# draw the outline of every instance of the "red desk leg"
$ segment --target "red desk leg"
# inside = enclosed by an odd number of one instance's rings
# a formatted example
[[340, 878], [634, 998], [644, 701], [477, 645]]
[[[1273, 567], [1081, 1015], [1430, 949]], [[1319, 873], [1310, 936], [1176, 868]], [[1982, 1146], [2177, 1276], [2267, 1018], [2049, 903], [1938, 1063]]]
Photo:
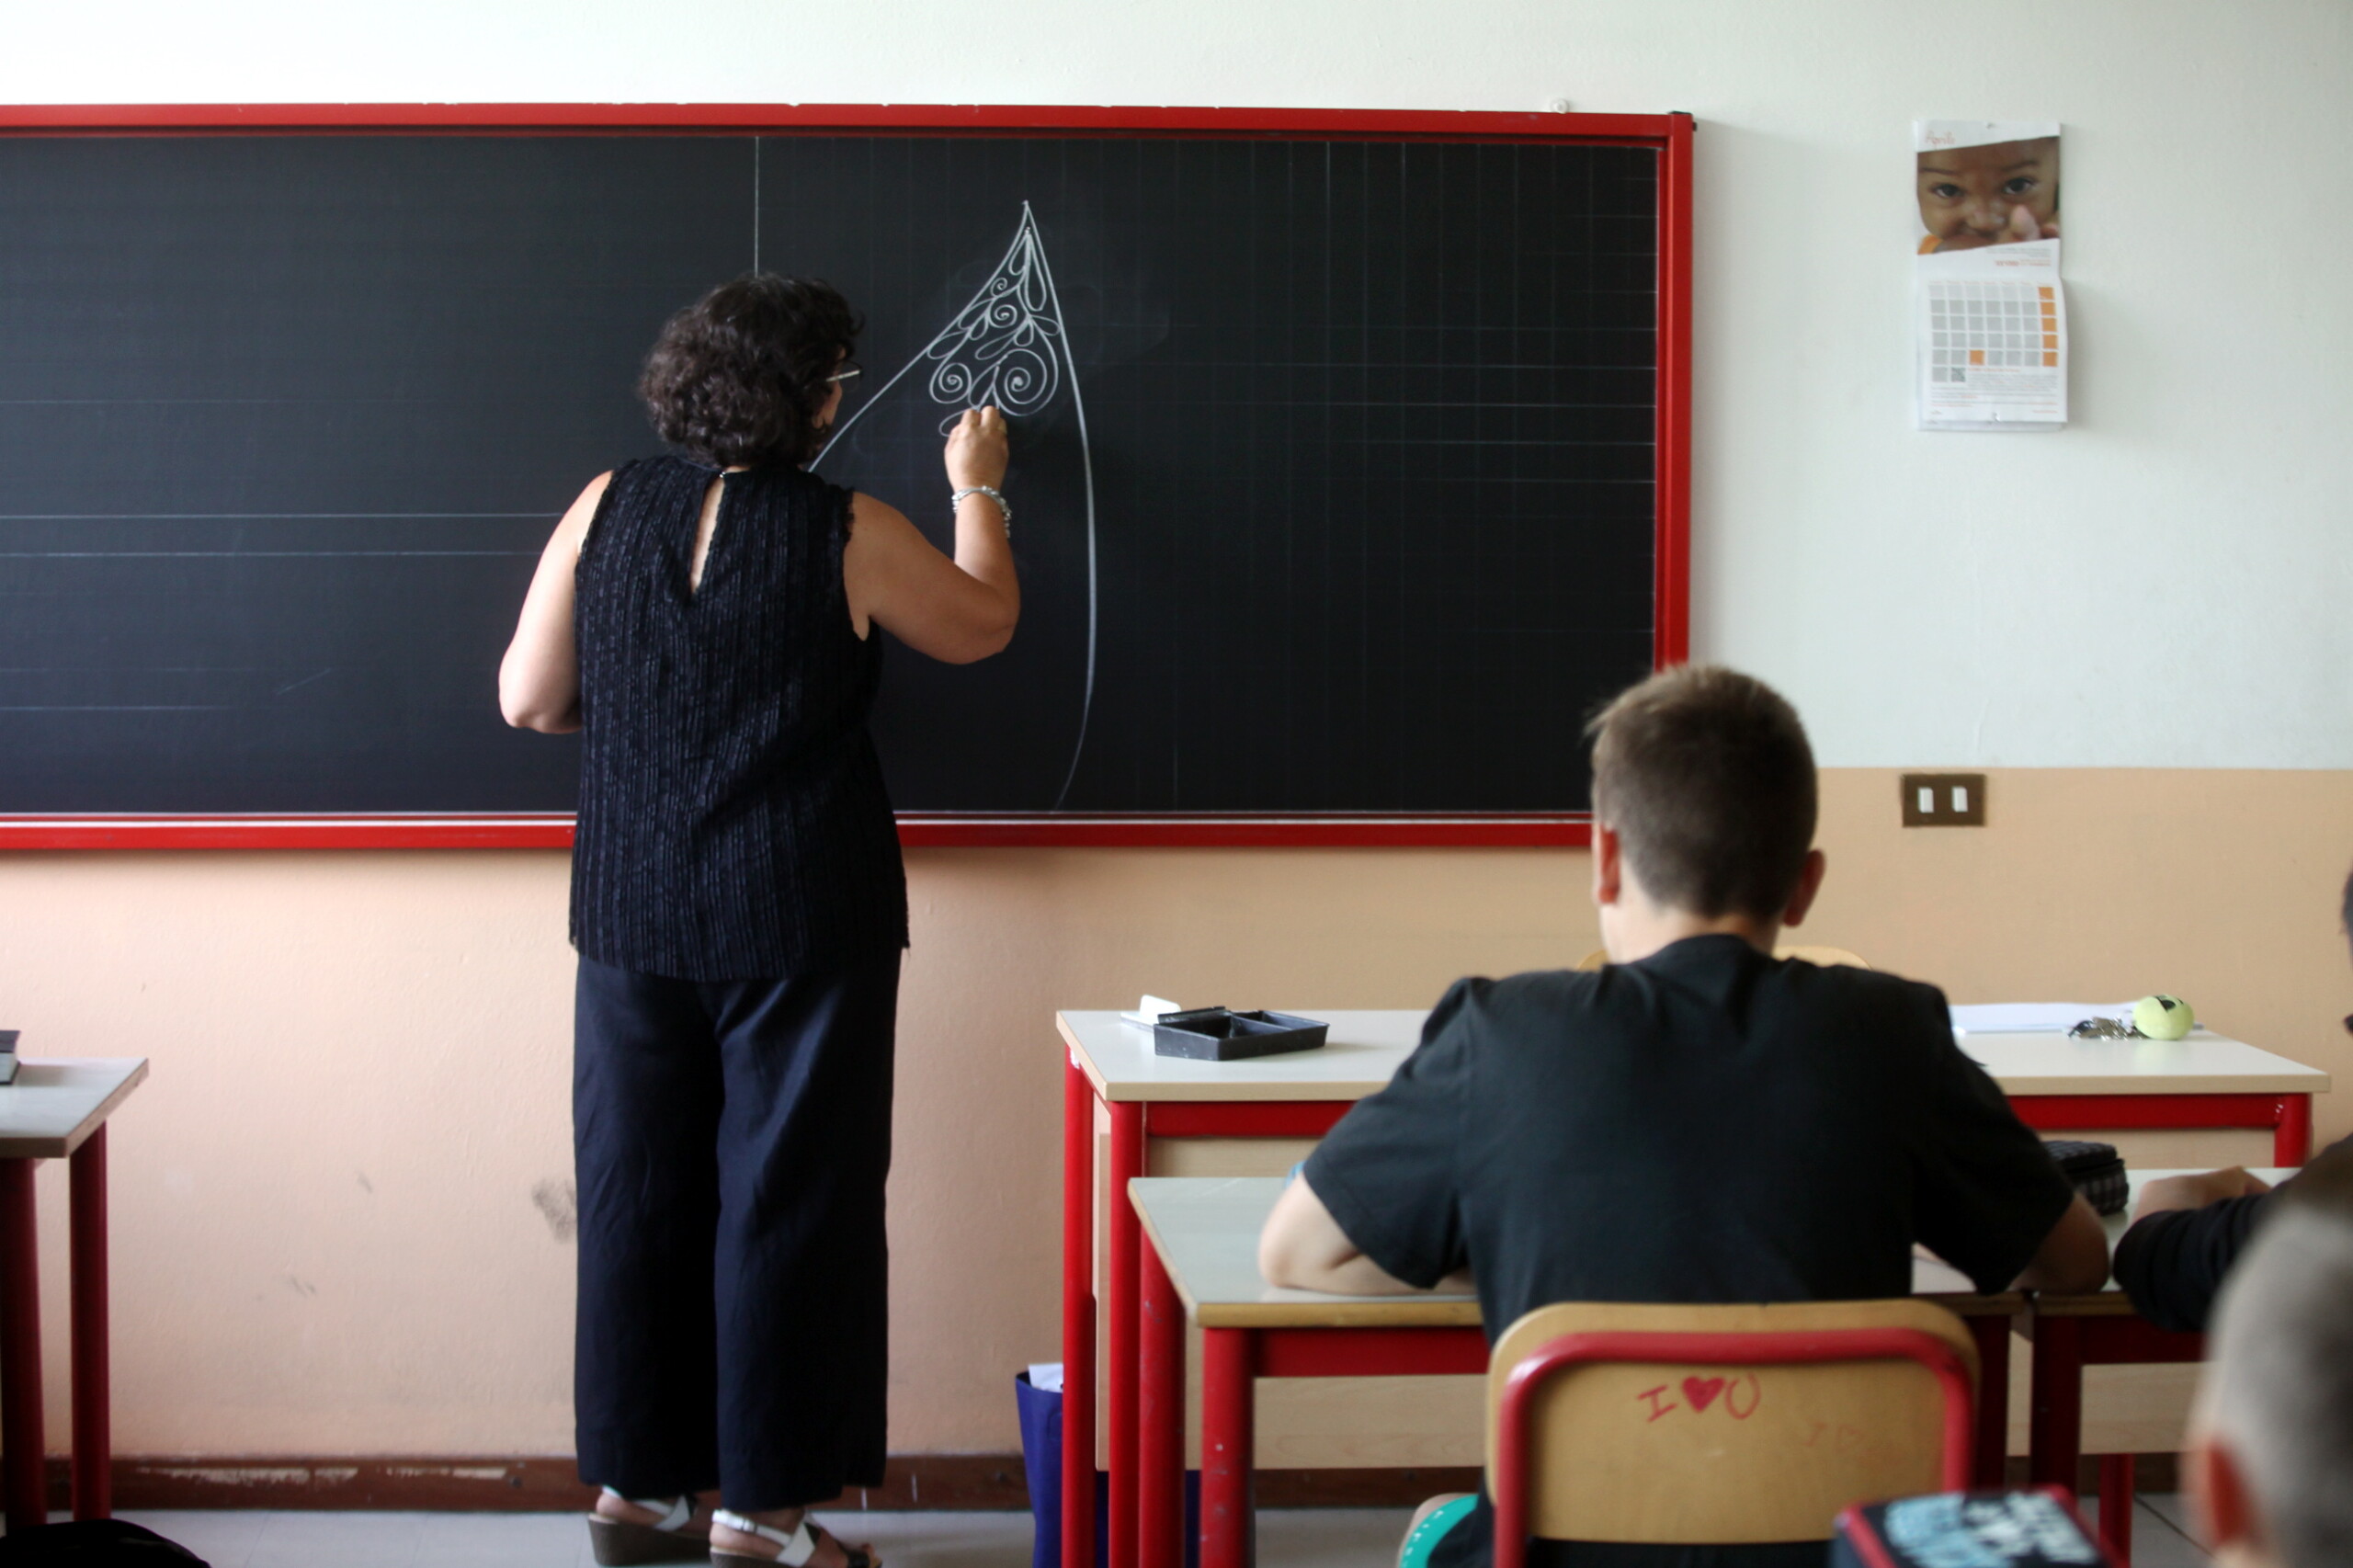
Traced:
[[1137, 1544], [1137, 1389], [1139, 1375], [1138, 1257], [1143, 1249], [1141, 1224], [1129, 1193], [1130, 1179], [1145, 1174], [1144, 1116], [1142, 1104], [1113, 1102], [1108, 1106], [1110, 1119], [1108, 1250], [1109, 1330], [1107, 1355], [1109, 1487], [1109, 1568], [1134, 1568]]
[[2030, 1483], [2061, 1486], [2071, 1498], [2075, 1495], [2080, 1458], [2083, 1352], [2081, 1319], [2038, 1316], [2035, 1321], [2031, 1358]]
[[1182, 1562], [1185, 1313], [1157, 1249], [1148, 1244], [1141, 1247], [1141, 1324], [1138, 1458], [1138, 1568], [1179, 1568]]
[[1203, 1329], [1202, 1457], [1199, 1568], [1248, 1568], [1255, 1557], [1254, 1442], [1254, 1381], [1257, 1355], [1257, 1335], [1249, 1329]]
[[72, 1500], [74, 1519], [106, 1519], [111, 1513], [108, 1232], [107, 1223], [107, 1129], [101, 1124], [69, 1158], [72, 1402]]
[[2007, 1316], [1974, 1315], [1966, 1319], [1978, 1352], [1980, 1373], [1976, 1415], [1975, 1484], [1986, 1490], [2004, 1489], [2008, 1424], [2007, 1404], [2013, 1319]]
[[4, 1495], [6, 1525], [11, 1533], [46, 1523], [45, 1449], [39, 1320], [39, 1275], [33, 1175], [35, 1160], [0, 1158], [0, 1495]]
[[1094, 1261], [1094, 1092], [1085, 1074], [1074, 1059], [1066, 1062], [1064, 1095], [1063, 1341], [1064, 1377], [1061, 1510], [1063, 1568], [1094, 1568], [1096, 1417]]
[[2300, 1167], [2307, 1162], [2310, 1154], [2312, 1137], [2312, 1096], [2300, 1094], [2285, 1096], [2281, 1107], [2280, 1119], [2275, 1130], [2274, 1165], [2286, 1167]]
[[2130, 1568], [2135, 1491], [2134, 1457], [2129, 1454], [2105, 1455], [2099, 1459], [2098, 1529], [2121, 1568]]

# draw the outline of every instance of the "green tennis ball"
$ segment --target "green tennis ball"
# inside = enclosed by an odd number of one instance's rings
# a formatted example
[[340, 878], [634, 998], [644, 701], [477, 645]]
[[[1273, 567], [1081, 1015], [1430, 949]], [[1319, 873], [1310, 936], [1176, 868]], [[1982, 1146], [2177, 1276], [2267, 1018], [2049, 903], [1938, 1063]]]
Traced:
[[2188, 1004], [2177, 996], [2158, 993], [2143, 998], [2132, 1006], [2133, 1026], [2146, 1038], [2162, 1040], [2173, 1040], [2182, 1039], [2195, 1024], [2195, 1015]]

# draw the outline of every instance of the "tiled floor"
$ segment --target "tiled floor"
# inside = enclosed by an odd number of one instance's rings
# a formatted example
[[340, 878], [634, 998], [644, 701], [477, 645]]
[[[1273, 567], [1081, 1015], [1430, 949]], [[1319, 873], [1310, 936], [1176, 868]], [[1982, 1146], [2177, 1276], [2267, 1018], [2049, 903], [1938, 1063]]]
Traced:
[[2213, 1561], [2195, 1545], [2184, 1500], [2175, 1494], [2141, 1495], [2132, 1544], [2134, 1568], [2203, 1568]]
[[[218, 1568], [594, 1568], [584, 1525], [570, 1515], [186, 1511], [124, 1514], [185, 1546]], [[820, 1516], [846, 1540], [872, 1542], [892, 1568], [1028, 1568], [1031, 1540], [1028, 1515], [1012, 1513], [910, 1512]], [[1259, 1515], [1259, 1561], [1267, 1568], [1387, 1568], [1408, 1517], [1404, 1509], [1266, 1510]], [[2178, 1498], [2144, 1495], [2134, 1524], [2134, 1568], [2204, 1568], [2211, 1561], [2191, 1544]]]
[[[122, 1515], [187, 1547], [216, 1568], [594, 1568], [585, 1525], [574, 1516], [544, 1514], [299, 1512], [127, 1512]], [[1029, 1516], [1018, 1512], [820, 1514], [820, 1520], [847, 1541], [873, 1543], [890, 1568], [1029, 1568], [1031, 1544]], [[1260, 1561], [1269, 1568], [1386, 1568], [1410, 1514], [1405, 1510], [1267, 1510], [1259, 1516]]]

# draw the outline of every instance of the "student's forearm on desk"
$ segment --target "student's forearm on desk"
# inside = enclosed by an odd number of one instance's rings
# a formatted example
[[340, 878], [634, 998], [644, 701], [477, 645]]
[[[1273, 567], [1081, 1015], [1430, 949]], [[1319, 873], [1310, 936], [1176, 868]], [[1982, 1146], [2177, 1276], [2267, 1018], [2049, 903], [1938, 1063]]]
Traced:
[[[1281, 1195], [1263, 1229], [1257, 1252], [1261, 1272], [1269, 1283], [1280, 1287], [1353, 1295], [1395, 1295], [1426, 1293], [1422, 1289], [1394, 1278], [1355, 1246], [1303, 1178], [1293, 1181]], [[1472, 1289], [1466, 1270], [1439, 1282], [1438, 1290], [1467, 1291]]]

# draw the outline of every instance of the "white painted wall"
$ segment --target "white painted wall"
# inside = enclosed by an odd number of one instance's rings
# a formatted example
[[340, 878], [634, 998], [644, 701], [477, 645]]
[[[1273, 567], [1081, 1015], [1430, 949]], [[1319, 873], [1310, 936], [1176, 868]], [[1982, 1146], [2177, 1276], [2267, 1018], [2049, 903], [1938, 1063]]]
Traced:
[[[1153, 6], [1094, 0], [442, 0], [409, 5], [148, 0], [40, 6], [11, 0], [0, 99], [26, 102], [648, 100], [1200, 104], [1475, 108], [1687, 109], [1699, 117], [1696, 649], [1780, 682], [1806, 714], [1825, 765], [2353, 767], [2353, 7], [2339, 0], [1984, 0], [1966, 7], [1859, 0], [1219, 0]], [[2076, 425], [2060, 436], [1919, 435], [1909, 427], [1907, 122], [1918, 115], [2063, 119]]]

